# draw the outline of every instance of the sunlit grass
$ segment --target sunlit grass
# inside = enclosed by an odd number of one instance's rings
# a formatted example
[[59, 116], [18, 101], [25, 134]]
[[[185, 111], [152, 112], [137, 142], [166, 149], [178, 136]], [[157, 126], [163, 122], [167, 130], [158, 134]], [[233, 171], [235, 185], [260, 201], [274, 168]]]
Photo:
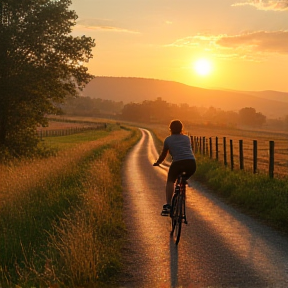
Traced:
[[0, 185], [1, 189], [0, 194], [0, 202], [7, 197], [15, 197], [18, 193], [22, 194], [21, 191], [30, 189], [36, 185], [40, 185], [46, 179], [50, 177], [55, 177], [65, 170], [73, 167], [72, 164], [80, 160], [81, 158], [90, 153], [91, 150], [96, 149], [104, 145], [110, 141], [117, 141], [119, 133], [128, 133], [123, 131], [116, 131], [113, 133], [107, 133], [101, 131], [98, 135], [94, 132], [92, 136], [89, 131], [88, 136], [81, 134], [72, 135], [71, 143], [69, 143], [69, 136], [64, 136], [66, 142], [63, 144], [61, 137], [56, 137], [50, 141], [54, 141], [54, 146], [60, 147], [60, 151], [56, 157], [51, 157], [47, 159], [35, 159], [12, 163], [8, 166], [2, 165], [0, 167]]
[[88, 131], [84, 133], [69, 135], [70, 136], [52, 137], [48, 137], [44, 138], [45, 145], [46, 145], [51, 148], [56, 148], [59, 150], [61, 150], [69, 148], [75, 146], [75, 144], [93, 141], [95, 141], [108, 135], [110, 132], [105, 130], [101, 130], [97, 131], [98, 130], [91, 130], [93, 131]]
[[227, 202], [239, 208], [243, 211], [267, 222], [267, 224], [271, 225], [280, 230], [288, 232], [288, 179], [272, 179], [262, 174], [253, 174], [240, 170], [236, 171], [232, 171], [214, 160], [198, 155], [197, 160], [197, 170], [195, 176], [193, 178], [204, 183]]
[[1, 166], [0, 177], [0, 276], [2, 287], [10, 287], [16, 284], [22, 287], [59, 287], [63, 285], [67, 287], [79, 287], [85, 284], [99, 281], [117, 270], [120, 264], [120, 249], [121, 239], [124, 235], [124, 224], [121, 215], [121, 181], [120, 172], [121, 162], [126, 153], [139, 137], [140, 133], [133, 129], [121, 129], [108, 132], [100, 131], [55, 138], [48, 140], [61, 148], [56, 156], [45, 159], [38, 159]]
[[115, 172], [119, 173], [120, 169], [117, 151], [113, 149], [107, 149], [101, 157], [89, 165], [86, 178], [84, 185], [85, 194], [83, 194], [83, 204], [82, 208], [72, 212], [60, 221], [59, 225], [55, 226], [56, 233], [51, 236], [50, 245], [58, 256], [58, 260], [66, 270], [62, 278], [71, 281], [71, 285], [81, 285], [95, 282], [98, 279], [105, 279], [105, 275], [110, 277], [120, 268], [121, 262], [121, 255], [120, 250], [125, 229], [121, 213], [122, 205], [121, 188], [120, 179], [115, 174]]

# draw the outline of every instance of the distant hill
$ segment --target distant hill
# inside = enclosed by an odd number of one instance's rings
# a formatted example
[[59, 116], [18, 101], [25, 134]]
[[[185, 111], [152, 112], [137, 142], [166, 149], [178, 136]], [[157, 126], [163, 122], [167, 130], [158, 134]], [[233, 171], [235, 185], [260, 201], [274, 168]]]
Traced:
[[170, 103], [186, 103], [190, 106], [203, 107], [212, 107], [219, 108], [226, 111], [238, 111], [245, 107], [251, 107], [255, 108], [257, 112], [260, 112], [270, 118], [278, 118], [288, 115], [288, 93], [273, 91], [248, 92], [244, 91], [233, 91], [206, 89], [189, 86], [181, 83], [170, 81], [141, 78], [117, 77], [97, 77], [87, 84], [83, 92], [83, 96], [88, 96], [92, 98], [98, 98], [116, 101], [123, 101], [125, 104], [131, 102], [136, 102], [140, 103], [145, 100], [154, 100], [160, 97], [164, 100]]
[[256, 96], [262, 98], [279, 101], [286, 102], [288, 102], [288, 93], [275, 91], [269, 90], [265, 91], [261, 91], [257, 92], [253, 91], [247, 92], [248, 94]]

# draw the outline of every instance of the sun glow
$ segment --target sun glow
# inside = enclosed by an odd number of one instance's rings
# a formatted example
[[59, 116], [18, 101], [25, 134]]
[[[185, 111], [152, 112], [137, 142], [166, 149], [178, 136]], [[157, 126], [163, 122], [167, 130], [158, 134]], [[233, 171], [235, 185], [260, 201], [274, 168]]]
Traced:
[[197, 60], [193, 63], [193, 67], [196, 73], [201, 76], [205, 76], [209, 75], [212, 71], [212, 65], [210, 61], [206, 59], [202, 58]]

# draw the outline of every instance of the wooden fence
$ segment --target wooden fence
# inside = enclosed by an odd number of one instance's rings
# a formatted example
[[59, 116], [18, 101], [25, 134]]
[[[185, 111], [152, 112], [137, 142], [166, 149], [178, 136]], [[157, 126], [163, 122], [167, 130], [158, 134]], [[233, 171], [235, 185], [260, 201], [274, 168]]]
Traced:
[[107, 125], [106, 123], [92, 123], [94, 124], [90, 124], [87, 126], [72, 127], [63, 129], [48, 129], [42, 130], [42, 129], [37, 131], [38, 137], [42, 140], [43, 137], [50, 137], [65, 136], [74, 134], [81, 133], [85, 131], [91, 130], [95, 130], [106, 129]]
[[276, 147], [275, 141], [264, 141], [252, 140], [244, 142], [242, 139], [229, 139], [229, 142], [226, 137], [219, 138], [217, 137], [204, 137], [190, 136], [192, 148], [195, 153], [199, 153], [208, 156], [212, 159], [223, 162], [224, 165], [230, 167], [231, 170], [237, 169], [244, 170], [248, 170], [253, 173], [257, 173], [261, 172], [268, 173], [269, 177], [273, 178], [276, 174], [278, 178], [288, 176], [288, 140], [277, 143], [278, 146]]

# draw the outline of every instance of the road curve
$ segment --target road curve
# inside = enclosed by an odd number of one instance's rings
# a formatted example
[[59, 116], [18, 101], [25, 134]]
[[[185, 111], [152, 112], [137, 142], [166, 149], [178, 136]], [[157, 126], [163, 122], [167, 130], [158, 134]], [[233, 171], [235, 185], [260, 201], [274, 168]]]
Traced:
[[288, 287], [288, 239], [269, 228], [227, 206], [210, 194], [204, 187], [192, 180], [189, 181], [189, 186], [187, 190], [187, 213], [188, 225], [183, 226], [180, 243], [177, 248], [169, 236], [170, 226], [169, 218], [160, 216], [161, 208], [165, 201], [165, 186], [167, 166], [156, 167], [152, 166], [158, 155], [151, 134], [146, 129], [141, 129], [142, 137], [130, 152], [123, 167], [124, 215], [128, 231], [128, 241], [123, 251], [125, 266], [117, 287], [126, 288], [151, 288], [169, 288], [231, 287], [260, 288], [269, 287]]

